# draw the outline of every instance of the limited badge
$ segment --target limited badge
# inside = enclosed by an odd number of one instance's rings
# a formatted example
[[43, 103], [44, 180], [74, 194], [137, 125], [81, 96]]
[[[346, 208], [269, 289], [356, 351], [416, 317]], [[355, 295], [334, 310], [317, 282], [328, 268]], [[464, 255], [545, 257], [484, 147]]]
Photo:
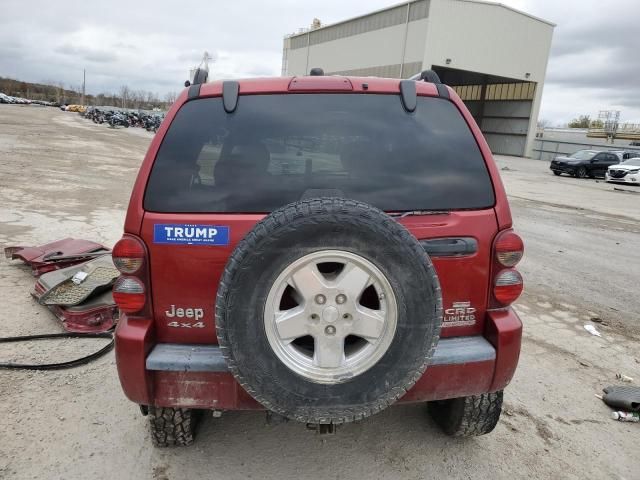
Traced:
[[453, 302], [452, 307], [445, 309], [444, 314], [442, 327], [466, 326], [475, 324], [476, 322], [475, 314], [476, 310], [468, 300], [463, 302]]
[[229, 226], [223, 226], [201, 225], [179, 224], [154, 224], [154, 243], [161, 244], [207, 245], [212, 246], [223, 246], [229, 244]]

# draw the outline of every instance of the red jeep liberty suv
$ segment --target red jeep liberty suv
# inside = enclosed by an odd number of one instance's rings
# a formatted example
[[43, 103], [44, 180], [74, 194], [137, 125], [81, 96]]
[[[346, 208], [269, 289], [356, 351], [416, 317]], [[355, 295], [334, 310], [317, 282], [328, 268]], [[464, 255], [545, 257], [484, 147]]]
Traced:
[[365, 419], [395, 403], [427, 403], [436, 422], [450, 435], [467, 436], [491, 432], [500, 417], [503, 390], [513, 376], [519, 356], [522, 324], [510, 306], [522, 292], [522, 277], [514, 268], [523, 255], [523, 241], [514, 233], [507, 198], [488, 145], [462, 100], [430, 70], [411, 80], [314, 75], [195, 84], [181, 92], [151, 144], [137, 177], [128, 209], [123, 236], [112, 252], [121, 275], [114, 287], [114, 297], [123, 315], [116, 330], [116, 362], [123, 391], [149, 418], [155, 445], [186, 445], [193, 441], [198, 412], [265, 409], [271, 418], [296, 420], [330, 433], [339, 424]]

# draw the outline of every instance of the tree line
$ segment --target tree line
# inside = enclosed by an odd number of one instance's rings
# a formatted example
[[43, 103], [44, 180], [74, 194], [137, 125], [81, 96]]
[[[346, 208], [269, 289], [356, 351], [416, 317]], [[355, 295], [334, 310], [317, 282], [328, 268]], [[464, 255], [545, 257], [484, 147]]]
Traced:
[[[604, 124], [601, 120], [597, 119], [593, 119], [588, 115], [581, 115], [562, 125], [558, 124], [559, 127], [578, 128], [584, 129], [589, 128], [603, 128]], [[537, 121], [537, 127], [543, 129], [548, 128], [553, 126], [551, 121], [542, 118]]]
[[[82, 85], [66, 85], [61, 82], [51, 81], [44, 83], [31, 83], [8, 78], [0, 77], [0, 92], [10, 96], [53, 102], [60, 104], [80, 104], [82, 100]], [[166, 109], [174, 102], [177, 96], [177, 92], [170, 92], [161, 98], [157, 93], [149, 91], [132, 89], [124, 84], [116, 92], [85, 95], [84, 104], [98, 106], [110, 106], [122, 108], [143, 109], [151, 109], [155, 108]]]
[[594, 120], [593, 121], [589, 115], [580, 115], [580, 116], [571, 120], [568, 124], [568, 128], [603, 128], [604, 126], [603, 122], [598, 119]]

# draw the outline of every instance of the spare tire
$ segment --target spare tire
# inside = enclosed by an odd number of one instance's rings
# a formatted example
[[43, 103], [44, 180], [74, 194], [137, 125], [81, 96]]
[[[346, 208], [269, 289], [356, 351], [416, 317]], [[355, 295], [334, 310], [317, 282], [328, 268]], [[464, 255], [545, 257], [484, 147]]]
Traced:
[[402, 396], [423, 374], [429, 363], [439, 338], [442, 308], [441, 291], [433, 264], [417, 240], [401, 225], [383, 212], [367, 204], [338, 198], [322, 198], [293, 203], [273, 212], [256, 225], [237, 246], [228, 261], [219, 285], [216, 302], [216, 326], [219, 343], [230, 370], [246, 391], [267, 408], [288, 418], [307, 423], [336, 424], [359, 420], [382, 410]]

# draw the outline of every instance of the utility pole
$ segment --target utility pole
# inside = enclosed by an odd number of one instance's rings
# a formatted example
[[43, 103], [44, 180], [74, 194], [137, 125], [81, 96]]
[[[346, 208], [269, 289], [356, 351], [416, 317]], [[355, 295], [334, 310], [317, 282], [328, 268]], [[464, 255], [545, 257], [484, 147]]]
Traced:
[[83, 69], [83, 75], [82, 94], [81, 105], [85, 106], [85, 94], [86, 76], [86, 69]]

